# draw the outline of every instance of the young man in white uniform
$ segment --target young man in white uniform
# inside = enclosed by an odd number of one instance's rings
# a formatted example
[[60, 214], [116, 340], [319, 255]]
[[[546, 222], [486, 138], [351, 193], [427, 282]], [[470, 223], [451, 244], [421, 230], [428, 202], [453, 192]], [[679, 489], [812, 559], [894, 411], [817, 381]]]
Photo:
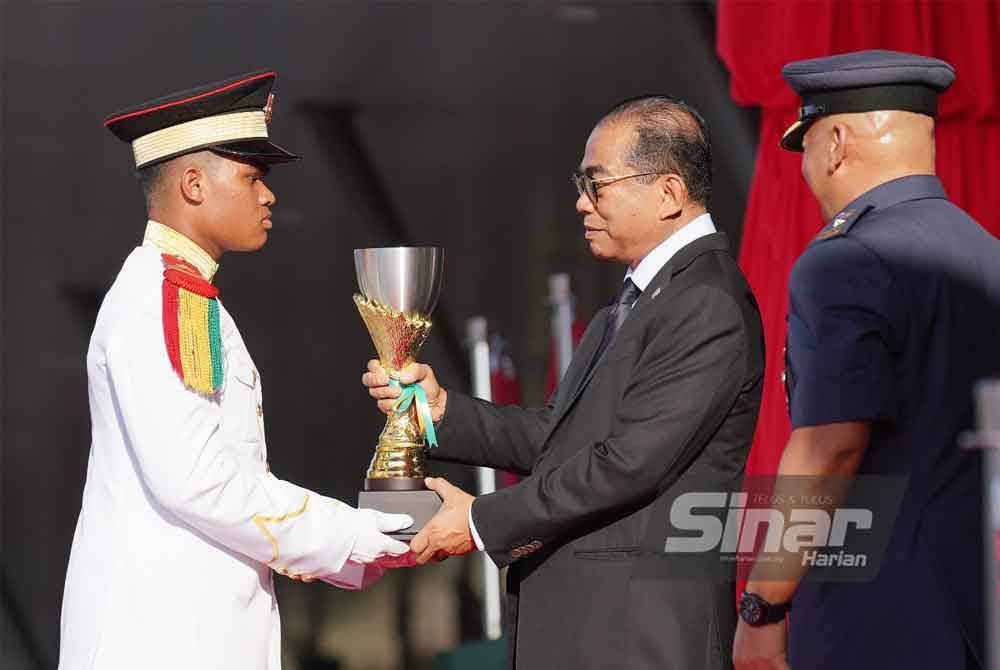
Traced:
[[410, 517], [357, 509], [274, 477], [267, 466], [260, 377], [233, 319], [222, 305], [211, 282], [224, 251], [256, 251], [266, 242], [274, 196], [262, 180], [270, 165], [298, 159], [267, 139], [274, 72], [257, 72], [167, 96], [112, 115], [104, 124], [118, 137], [132, 145], [150, 216], [143, 243], [128, 256], [98, 315], [87, 358], [92, 429], [92, 443], [81, 511], [71, 552], [62, 611], [60, 669], [276, 669], [280, 667], [280, 629], [272, 572], [305, 581], [320, 580], [345, 588], [363, 588], [380, 576], [385, 567], [406, 563], [407, 546], [382, 534], [410, 526]]

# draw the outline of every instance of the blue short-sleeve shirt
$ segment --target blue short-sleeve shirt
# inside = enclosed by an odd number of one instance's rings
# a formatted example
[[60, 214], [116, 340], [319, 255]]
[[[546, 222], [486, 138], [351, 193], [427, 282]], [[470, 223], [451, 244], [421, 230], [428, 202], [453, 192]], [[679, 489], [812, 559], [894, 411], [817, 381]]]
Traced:
[[958, 447], [959, 434], [974, 429], [973, 390], [978, 379], [1000, 376], [1000, 242], [948, 199], [937, 177], [926, 175], [895, 179], [866, 192], [835, 216], [797, 260], [791, 276], [785, 375], [793, 429], [849, 421], [871, 421], [871, 438], [858, 473], [905, 477], [906, 490], [878, 576], [873, 582], [854, 584], [803, 583], [795, 595], [789, 652], [792, 666], [812, 668], [960, 667], [984, 654], [982, 557], [981, 466], [979, 454]]
[[797, 427], [853, 420], [894, 420], [898, 415], [901, 391], [893, 357], [899, 352], [906, 325], [898, 300], [898, 287], [891, 271], [879, 257], [862, 243], [843, 234], [812, 247], [794, 266], [790, 283], [790, 304], [788, 328], [789, 405], [793, 427]]

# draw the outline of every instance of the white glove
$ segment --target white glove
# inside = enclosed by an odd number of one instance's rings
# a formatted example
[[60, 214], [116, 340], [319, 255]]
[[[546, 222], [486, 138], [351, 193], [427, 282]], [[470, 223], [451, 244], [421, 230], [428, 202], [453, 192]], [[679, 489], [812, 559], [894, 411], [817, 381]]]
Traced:
[[358, 509], [358, 530], [354, 545], [349, 560], [356, 563], [367, 564], [387, 556], [401, 556], [409, 551], [408, 545], [383, 534], [405, 529], [413, 524], [413, 519], [409, 515], [384, 513], [369, 509]]

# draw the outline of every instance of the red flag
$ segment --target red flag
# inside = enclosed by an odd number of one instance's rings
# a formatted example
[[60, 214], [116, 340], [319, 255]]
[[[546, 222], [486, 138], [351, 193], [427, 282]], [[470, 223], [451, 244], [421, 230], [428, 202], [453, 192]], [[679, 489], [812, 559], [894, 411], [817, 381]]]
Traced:
[[[521, 404], [521, 388], [507, 342], [500, 335], [492, 335], [490, 339], [490, 379], [492, 402], [498, 405]], [[518, 475], [505, 471], [498, 471], [498, 487], [502, 488], [517, 483]]]

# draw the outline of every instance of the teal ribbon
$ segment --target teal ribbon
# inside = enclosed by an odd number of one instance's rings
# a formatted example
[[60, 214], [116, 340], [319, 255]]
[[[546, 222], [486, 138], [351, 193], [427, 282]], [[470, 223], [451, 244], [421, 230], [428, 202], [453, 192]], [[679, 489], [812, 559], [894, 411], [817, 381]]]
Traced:
[[402, 387], [403, 391], [394, 408], [396, 413], [405, 413], [415, 401], [420, 426], [424, 430], [428, 445], [433, 448], [437, 446], [437, 440], [429, 404], [425, 393], [418, 383], [404, 384], [395, 379], [390, 379], [390, 386]]

